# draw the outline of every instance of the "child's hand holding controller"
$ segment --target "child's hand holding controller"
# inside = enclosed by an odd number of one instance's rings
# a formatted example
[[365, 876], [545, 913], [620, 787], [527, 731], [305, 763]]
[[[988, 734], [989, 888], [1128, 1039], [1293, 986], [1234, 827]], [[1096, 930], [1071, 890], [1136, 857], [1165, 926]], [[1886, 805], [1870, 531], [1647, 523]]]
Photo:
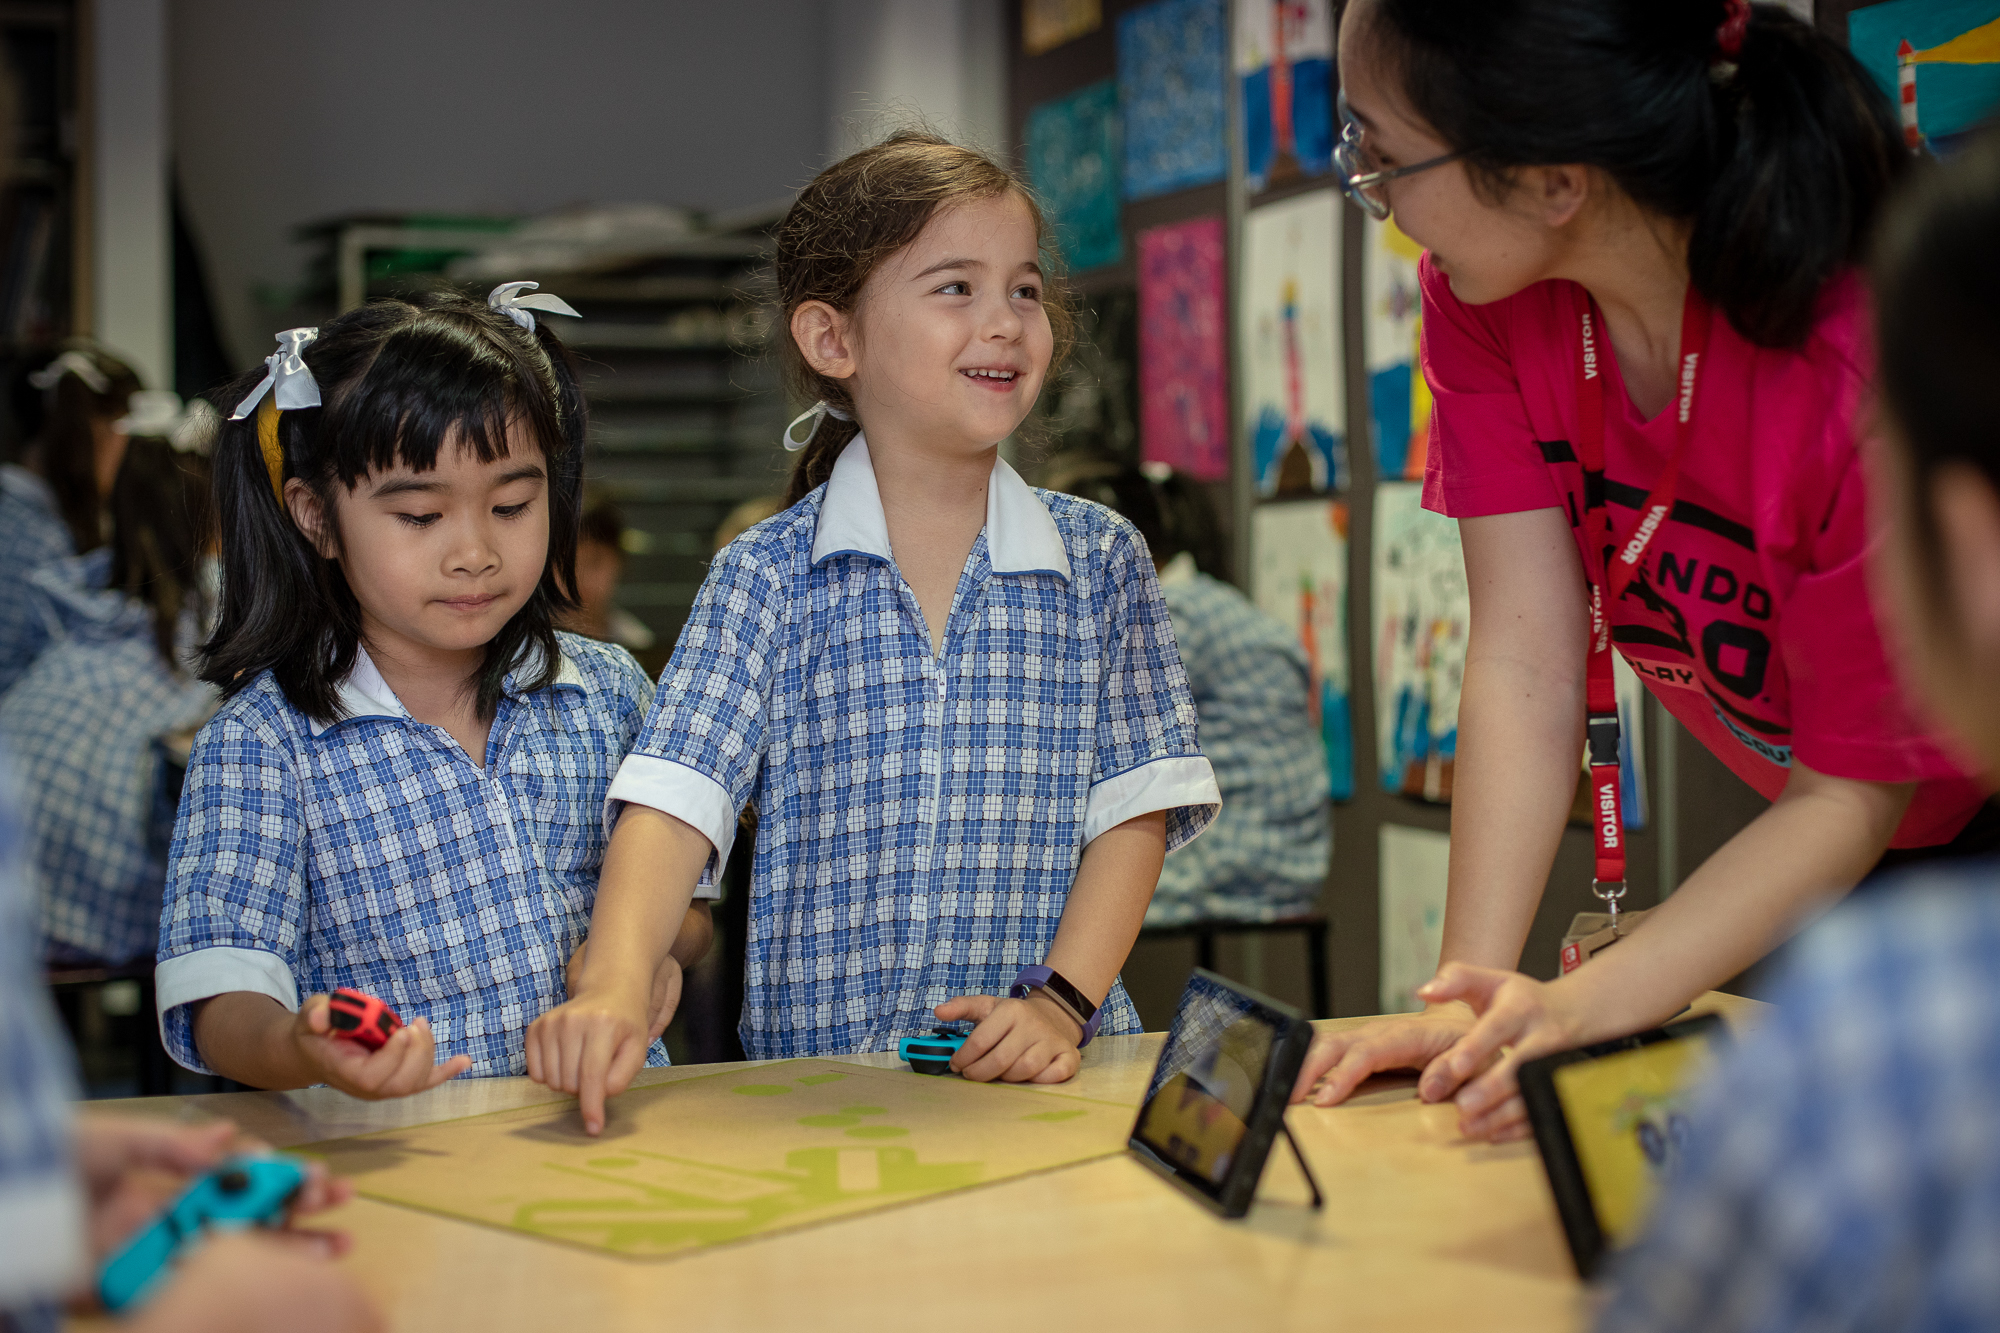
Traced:
[[1080, 1066], [1079, 1044], [1082, 1027], [1043, 992], [1037, 991], [1024, 1000], [983, 995], [957, 997], [935, 1008], [934, 1013], [943, 1022], [974, 1020], [977, 1024], [951, 1063], [952, 1070], [973, 1081], [1060, 1083], [1074, 1076]]
[[436, 1044], [427, 1020], [420, 1018], [396, 1029], [377, 1050], [359, 1041], [336, 1036], [327, 994], [311, 996], [299, 1009], [289, 1033], [299, 1058], [311, 1066], [325, 1083], [359, 1098], [377, 1100], [405, 1096], [434, 1087], [466, 1071], [472, 1062], [469, 1056], [459, 1054], [442, 1064], [436, 1063]]

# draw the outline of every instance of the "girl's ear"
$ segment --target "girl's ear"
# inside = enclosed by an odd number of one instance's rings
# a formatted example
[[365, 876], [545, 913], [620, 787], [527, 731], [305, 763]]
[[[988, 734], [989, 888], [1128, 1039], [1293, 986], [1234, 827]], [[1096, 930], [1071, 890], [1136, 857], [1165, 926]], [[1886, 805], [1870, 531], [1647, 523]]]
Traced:
[[295, 525], [320, 556], [327, 559], [338, 558], [338, 549], [330, 523], [318, 499], [304, 482], [296, 477], [285, 481], [284, 493], [287, 508]]
[[814, 300], [802, 303], [792, 314], [790, 321], [791, 334], [802, 355], [815, 372], [837, 380], [852, 377], [858, 367], [853, 345], [852, 317], [823, 301]]

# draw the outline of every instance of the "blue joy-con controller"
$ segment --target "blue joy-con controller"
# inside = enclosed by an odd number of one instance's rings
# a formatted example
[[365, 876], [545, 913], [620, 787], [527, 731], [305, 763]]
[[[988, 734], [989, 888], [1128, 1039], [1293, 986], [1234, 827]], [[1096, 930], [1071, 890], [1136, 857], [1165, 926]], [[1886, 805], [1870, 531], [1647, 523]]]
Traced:
[[956, 1054], [971, 1033], [941, 1026], [927, 1035], [901, 1038], [898, 1049], [899, 1057], [909, 1063], [914, 1071], [921, 1074], [940, 1075], [948, 1073], [950, 1059]]
[[159, 1217], [105, 1262], [98, 1279], [98, 1293], [107, 1310], [120, 1313], [146, 1300], [182, 1251], [208, 1231], [230, 1231], [282, 1224], [286, 1210], [306, 1181], [306, 1170], [294, 1160], [275, 1154], [230, 1158], [193, 1182]]

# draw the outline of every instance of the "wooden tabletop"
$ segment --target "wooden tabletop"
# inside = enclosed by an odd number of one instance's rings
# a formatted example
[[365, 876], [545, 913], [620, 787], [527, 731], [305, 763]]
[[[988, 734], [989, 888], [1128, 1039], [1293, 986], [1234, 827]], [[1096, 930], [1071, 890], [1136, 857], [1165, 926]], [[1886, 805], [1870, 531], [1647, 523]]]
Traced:
[[[1460, 1139], [1453, 1106], [1420, 1104], [1409, 1076], [1379, 1079], [1341, 1108], [1293, 1108], [1288, 1119], [1326, 1194], [1325, 1212], [1311, 1212], [1303, 1179], [1283, 1146], [1274, 1149], [1257, 1205], [1243, 1221], [1221, 1221], [1129, 1157], [1109, 1158], [666, 1260], [628, 1260], [362, 1198], [323, 1219], [357, 1239], [348, 1264], [383, 1305], [397, 1331], [686, 1329], [1057, 1330], [1400, 1329], [1564, 1330], [1582, 1327], [1589, 1317], [1532, 1142], [1489, 1147]], [[123, 1100], [98, 1106], [141, 1114], [191, 1118], [226, 1117], [279, 1148], [562, 1100], [524, 1078], [460, 1080], [403, 1101], [364, 1103], [328, 1089]], [[1138, 1104], [1163, 1039], [1159, 1034], [1095, 1041], [1070, 1091]], [[1695, 1007], [1739, 1021], [1756, 1006], [1715, 994]], [[696, 1066], [643, 1072], [640, 1083], [671, 1081], [728, 1067]], [[895, 1066], [892, 1054], [841, 1058]]]

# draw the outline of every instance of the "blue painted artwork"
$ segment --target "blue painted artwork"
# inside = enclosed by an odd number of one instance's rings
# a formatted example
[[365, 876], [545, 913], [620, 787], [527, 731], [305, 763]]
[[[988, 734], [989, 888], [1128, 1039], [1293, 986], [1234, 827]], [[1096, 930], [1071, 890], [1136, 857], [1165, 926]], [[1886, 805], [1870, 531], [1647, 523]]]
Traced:
[[1234, 65], [1241, 101], [1247, 185], [1251, 193], [1329, 172], [1334, 138], [1333, 113], [1333, 27], [1330, 0], [1239, 0], [1236, 12]]
[[1128, 12], [1119, 19], [1117, 37], [1118, 82], [1124, 115], [1124, 195], [1130, 199], [1144, 199], [1224, 179], [1227, 172], [1226, 111], [1227, 81], [1225, 0], [1158, 0], [1154, 3]]
[[1048, 211], [1065, 261], [1078, 272], [1118, 262], [1124, 256], [1118, 183], [1120, 125], [1118, 85], [1108, 79], [1032, 109], [1027, 124], [1029, 178]]
[[1897, 106], [1909, 139], [1943, 155], [2000, 108], [2000, 0], [1898, 0], [1853, 10], [1848, 17], [1850, 49]]

